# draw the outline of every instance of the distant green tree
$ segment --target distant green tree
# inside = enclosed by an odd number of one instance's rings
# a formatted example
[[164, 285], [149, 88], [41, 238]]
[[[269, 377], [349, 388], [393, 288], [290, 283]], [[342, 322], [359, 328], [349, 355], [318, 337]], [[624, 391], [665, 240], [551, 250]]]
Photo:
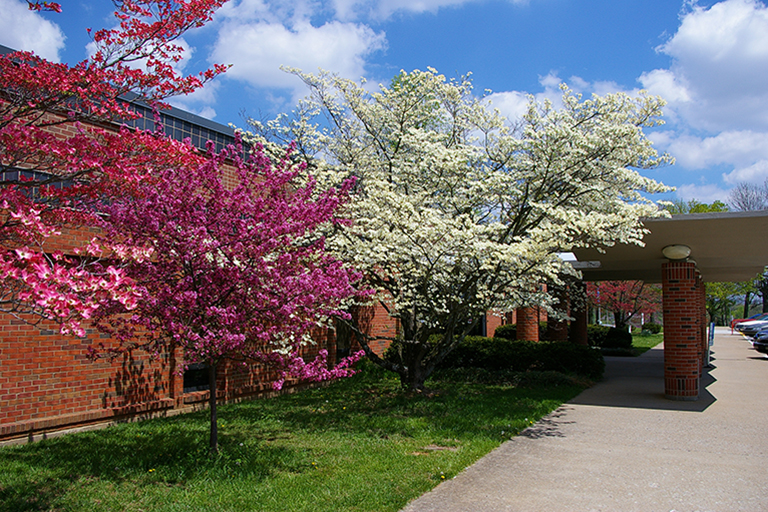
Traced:
[[719, 212], [724, 212], [729, 211], [729, 206], [724, 202], [717, 200], [710, 204], [700, 202], [695, 199], [690, 200], [686, 202], [682, 199], [676, 199], [663, 207], [672, 214], [687, 214], [696, 213]]
[[706, 283], [706, 308], [712, 322], [718, 325], [727, 325], [730, 320], [732, 309], [738, 299], [740, 294], [739, 283], [716, 282]]
[[735, 283], [739, 295], [743, 296], [743, 308], [742, 317], [746, 318], [750, 316], [750, 311], [753, 299], [757, 293], [756, 282], [758, 280], [751, 280], [738, 283]]

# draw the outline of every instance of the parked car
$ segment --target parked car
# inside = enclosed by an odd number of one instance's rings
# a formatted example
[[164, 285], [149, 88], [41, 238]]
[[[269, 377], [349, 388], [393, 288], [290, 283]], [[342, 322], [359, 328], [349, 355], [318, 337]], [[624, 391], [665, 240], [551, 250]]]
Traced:
[[751, 337], [755, 336], [758, 332], [764, 328], [768, 328], [768, 320], [752, 320], [748, 321], [742, 322], [736, 325], [736, 330], [746, 336]]
[[749, 321], [762, 320], [768, 320], [768, 313], [759, 313], [747, 318], [735, 319], [731, 321], [730, 325], [732, 330], [734, 330], [738, 324]]
[[753, 348], [757, 351], [763, 353], [768, 354], [768, 329], [763, 329], [757, 333], [753, 338]]
[[759, 332], [764, 329], [768, 329], [768, 320], [762, 320], [758, 321], [754, 321], [744, 322], [737, 325], [737, 330], [743, 335], [747, 337], [753, 337]]

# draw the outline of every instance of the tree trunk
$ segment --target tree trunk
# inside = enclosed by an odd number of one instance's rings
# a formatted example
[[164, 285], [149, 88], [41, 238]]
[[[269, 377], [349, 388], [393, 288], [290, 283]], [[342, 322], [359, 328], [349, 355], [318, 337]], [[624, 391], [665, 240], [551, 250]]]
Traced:
[[407, 370], [400, 374], [401, 386], [405, 389], [413, 391], [419, 391], [423, 390], [425, 381], [428, 377], [421, 367], [421, 365], [412, 365], [407, 368]]
[[623, 312], [619, 311], [615, 311], [613, 312], [614, 320], [614, 324], [617, 329], [625, 329], [626, 327], [627, 321], [624, 317], [624, 316]]
[[757, 288], [762, 300], [762, 313], [768, 312], [768, 277], [764, 274], [759, 277]]
[[743, 312], [743, 318], [747, 318], [750, 316], [749, 313], [750, 306], [751, 300], [751, 293], [746, 291], [745, 296]]
[[210, 429], [210, 449], [211, 453], [218, 453], [218, 440], [217, 417], [217, 387], [216, 385], [217, 377], [216, 373], [217, 365], [212, 363], [209, 366], [209, 387]]

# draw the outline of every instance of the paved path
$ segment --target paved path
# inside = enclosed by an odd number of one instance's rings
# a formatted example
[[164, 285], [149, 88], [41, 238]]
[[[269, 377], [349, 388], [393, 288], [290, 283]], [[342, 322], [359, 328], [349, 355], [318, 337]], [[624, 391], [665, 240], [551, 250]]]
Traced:
[[747, 341], [725, 329], [717, 329], [713, 351], [713, 368], [702, 379], [704, 388], [698, 402], [675, 402], [663, 398], [663, 351], [658, 347], [637, 358], [607, 358], [606, 378], [455, 477], [410, 504], [402, 512], [540, 511], [701, 512], [768, 511], [768, 358], [754, 351]]

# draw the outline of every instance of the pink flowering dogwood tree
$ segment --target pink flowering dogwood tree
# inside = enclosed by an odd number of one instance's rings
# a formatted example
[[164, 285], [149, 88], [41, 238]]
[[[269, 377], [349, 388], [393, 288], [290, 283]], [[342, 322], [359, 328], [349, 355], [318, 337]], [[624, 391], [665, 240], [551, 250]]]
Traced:
[[615, 326], [619, 328], [626, 329], [632, 319], [641, 314], [651, 314], [659, 311], [661, 306], [661, 291], [658, 286], [646, 284], [642, 281], [605, 281], [593, 283], [587, 283], [587, 294], [590, 305], [603, 308], [613, 313]]
[[[115, 255], [142, 259], [146, 255], [127, 246], [106, 247], [84, 243], [82, 247], [50, 248], [62, 231], [95, 224], [93, 215], [80, 206], [89, 200], [101, 200], [117, 190], [128, 191], [148, 169], [161, 169], [172, 163], [204, 160], [187, 146], [152, 134], [124, 128], [118, 132], [98, 127], [139, 117], [123, 98], [129, 93], [159, 108], [166, 97], [192, 92], [227, 68], [219, 64], [197, 75], [180, 76], [172, 65], [182, 58], [182, 48], [174, 42], [187, 30], [205, 23], [225, 0], [115, 0], [118, 28], [101, 30], [91, 33], [97, 50], [91, 58], [73, 65], [49, 62], [27, 51], [0, 56], [0, 269], [0, 310], [32, 323], [45, 319], [59, 323], [63, 332], [84, 336], [83, 321], [90, 319], [103, 301], [115, 302], [128, 309], [134, 305], [138, 294], [118, 264], [104, 262]], [[31, 10], [61, 11], [61, 6], [54, 2], [27, 1]]]
[[[217, 368], [226, 359], [245, 364], [260, 362], [278, 370], [277, 390], [288, 377], [317, 381], [350, 375], [349, 365], [364, 355], [360, 352], [329, 370], [324, 349], [313, 362], [306, 363], [298, 352], [312, 330], [327, 324], [333, 316], [350, 317], [342, 310], [347, 300], [360, 295], [353, 285], [361, 276], [326, 252], [319, 228], [345, 222], [335, 216], [337, 209], [346, 199], [354, 180], [349, 180], [337, 189], [317, 191], [313, 179], [298, 178], [303, 169], [290, 164], [289, 154], [275, 165], [259, 151], [247, 161], [241, 160], [242, 147], [231, 147], [218, 154], [210, 150], [210, 159], [202, 165], [172, 167], [146, 178], [135, 195], [119, 196], [103, 207], [105, 240], [145, 250], [151, 256], [124, 269], [142, 295], [130, 312], [117, 303], [96, 311], [97, 326], [123, 340], [120, 348], [101, 347], [112, 353], [140, 348], [157, 355], [180, 348], [184, 358], [182, 369], [193, 363], [205, 363], [209, 372], [211, 421], [210, 449], [217, 451]], [[234, 164], [234, 175], [228, 175], [224, 162]]]

